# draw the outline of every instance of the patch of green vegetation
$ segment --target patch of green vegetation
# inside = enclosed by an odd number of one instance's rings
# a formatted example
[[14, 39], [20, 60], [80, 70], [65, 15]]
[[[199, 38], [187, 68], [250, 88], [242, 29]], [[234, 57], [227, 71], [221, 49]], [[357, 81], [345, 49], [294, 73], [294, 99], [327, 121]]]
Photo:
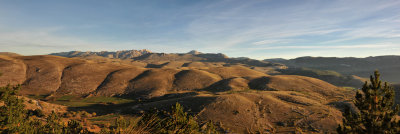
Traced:
[[340, 87], [347, 90], [356, 90], [356, 88], [354, 87]]
[[110, 97], [99, 96], [95, 97], [92, 97], [86, 98], [82, 100], [83, 102], [92, 103], [107, 103], [120, 104], [133, 102], [134, 100], [129, 99], [125, 99], [116, 97]]
[[59, 104], [62, 105], [70, 107], [84, 107], [93, 105], [98, 104], [121, 104], [133, 102], [135, 101], [130, 99], [126, 99], [115, 97], [108, 97], [100, 96], [96, 97], [80, 98], [76, 96], [70, 95], [66, 95], [55, 99], [55, 101], [51, 101], [51, 103]]
[[89, 106], [94, 104], [78, 101], [52, 101], [51, 103], [62, 105], [70, 107], [84, 107]]
[[70, 101], [76, 98], [78, 98], [72, 95], [65, 95], [63, 96], [62, 96], [56, 99], [58, 101]]
[[37, 100], [45, 100], [45, 98], [49, 96], [48, 94], [44, 94], [40, 95], [36, 94], [36, 95], [31, 94], [26, 97]]

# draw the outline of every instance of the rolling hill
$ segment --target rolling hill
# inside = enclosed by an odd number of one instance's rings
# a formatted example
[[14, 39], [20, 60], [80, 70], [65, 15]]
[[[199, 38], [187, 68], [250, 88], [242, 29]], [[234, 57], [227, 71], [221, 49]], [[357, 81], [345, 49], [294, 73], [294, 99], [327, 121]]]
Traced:
[[[144, 67], [129, 63], [119, 62], [120, 60], [93, 59], [79, 58], [81, 57], [69, 58], [49, 55], [35, 56], [15, 56], [0, 55], [0, 71], [4, 74], [0, 78], [0, 87], [9, 84], [22, 84], [21, 94], [26, 96], [35, 95], [45, 95], [44, 101], [58, 100], [56, 98], [68, 98], [72, 96], [84, 98], [107, 96], [122, 97], [137, 100], [133, 103], [127, 103], [120, 107], [112, 106], [120, 104], [105, 105], [95, 111], [120, 112], [132, 114], [137, 114], [155, 107], [159, 109], [167, 109], [176, 102], [180, 102], [189, 109], [202, 123], [211, 120], [219, 123], [224, 130], [231, 132], [245, 133], [258, 131], [284, 133], [300, 131], [307, 132], [335, 132], [337, 123], [341, 122], [341, 111], [344, 105], [349, 104], [345, 101], [352, 97], [353, 91], [337, 87], [324, 81], [310, 77], [291, 75], [272, 75], [252, 69], [246, 62], [238, 63], [231, 61], [222, 66], [209, 66], [205, 64], [220, 62], [218, 59], [213, 62], [203, 61], [196, 61], [196, 65], [192, 62], [178, 63], [167, 62], [173, 67]], [[147, 64], [146, 58], [142, 57], [141, 61]], [[275, 65], [267, 62], [261, 62], [266, 65]], [[156, 57], [166, 57], [156, 53]], [[90, 107], [81, 109], [94, 109]]]

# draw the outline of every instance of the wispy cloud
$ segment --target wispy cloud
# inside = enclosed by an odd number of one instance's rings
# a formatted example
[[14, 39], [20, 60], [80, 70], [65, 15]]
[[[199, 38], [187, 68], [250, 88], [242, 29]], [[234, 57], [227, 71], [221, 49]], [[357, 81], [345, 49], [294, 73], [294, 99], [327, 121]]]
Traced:
[[[17, 3], [8, 7], [0, 2], [0, 18], [7, 18], [0, 21], [0, 46], [4, 47], [3, 51], [13, 51], [30, 54], [46, 53], [55, 51], [86, 50], [147, 49], [159, 52], [180, 52], [195, 49], [206, 52], [221, 52], [233, 56], [246, 56], [261, 57], [266, 54], [298, 54], [298, 55], [312, 53], [307, 50], [312, 50], [314, 54], [321, 54], [313, 51], [322, 51], [327, 49], [354, 50], [358, 49], [371, 50], [383, 47], [390, 48], [398, 48], [400, 43], [400, 7], [400, 1], [396, 0], [381, 1], [377, 0], [329, 1], [273, 1], [251, 0], [246, 1], [234, 0], [223, 0], [221, 1], [204, 1], [177, 3], [134, 2], [106, 4], [98, 3], [98, 9], [88, 3], [79, 4], [72, 2], [68, 5], [81, 5], [74, 8], [59, 6], [60, 10], [53, 14], [46, 9], [54, 6], [48, 5], [38, 12], [30, 6], [15, 8], [21, 6]], [[86, 11], [89, 7], [90, 11], [82, 14], [77, 11]], [[67, 17], [57, 17], [58, 13]], [[59, 22], [53, 17], [64, 20]], [[335, 52], [339, 55], [345, 52]], [[279, 49], [279, 53], [275, 52]]]
[[344, 45], [326, 46], [276, 46], [264, 47], [250, 48], [252, 49], [263, 50], [280, 49], [352, 49], [369, 48], [400, 48], [400, 44], [386, 43], [380, 43], [376, 44], [367, 44], [349, 45]]
[[[230, 4], [231, 1], [225, 1], [225, 3], [218, 3], [212, 6], [215, 8], [225, 9], [218, 12], [205, 12], [203, 17], [200, 16], [191, 22], [187, 30], [187, 32], [197, 38], [205, 38], [213, 41], [207, 42], [211, 45], [219, 44], [219, 47], [229, 49], [236, 46], [241, 47], [246, 47], [247, 42], [252, 41], [252, 45], [273, 44], [280, 44], [287, 43], [287, 39], [295, 39], [304, 36], [313, 36], [313, 39], [307, 40], [311, 46], [293, 46], [287, 48], [292, 48], [296, 47], [300, 48], [315, 47], [311, 45], [322, 44], [336, 43], [363, 38], [399, 38], [400, 32], [393, 29], [400, 29], [400, 25], [396, 22], [397, 18], [392, 18], [392, 14], [384, 14], [387, 8], [392, 8], [400, 5], [397, 1], [388, 2], [368, 1], [370, 2], [361, 1], [357, 1], [350, 3], [346, 2], [334, 1], [326, 3], [321, 7], [320, 3], [301, 3], [289, 5], [270, 10], [262, 6], [263, 9], [254, 8], [254, 4], [268, 4], [268, 2], [264, 3], [256, 2], [253, 3], [249, 2], [246, 5], [233, 8], [221, 8]], [[372, 17], [383, 18], [391, 18], [383, 22], [378, 22], [374, 19], [367, 19]], [[316, 39], [325, 37], [325, 35], [335, 36], [327, 39], [320, 40], [320, 42], [315, 42]], [[346, 47], [344, 46], [339, 46], [334, 48]], [[234, 42], [229, 40], [237, 40]], [[296, 45], [296, 42], [291, 43]]]

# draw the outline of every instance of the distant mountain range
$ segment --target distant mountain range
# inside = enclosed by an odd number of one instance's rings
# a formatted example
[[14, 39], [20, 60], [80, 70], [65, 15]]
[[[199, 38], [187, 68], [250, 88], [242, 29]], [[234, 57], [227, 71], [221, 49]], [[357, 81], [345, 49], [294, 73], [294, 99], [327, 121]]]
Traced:
[[380, 56], [361, 58], [348, 57], [344, 58], [330, 57], [301, 57], [293, 59], [285, 60], [287, 59], [265, 59], [264, 61], [284, 64], [290, 68], [308, 68], [322, 70], [330, 70], [338, 72], [345, 75], [355, 75], [368, 78], [372, 74], [374, 70], [379, 70], [382, 76], [383, 80], [393, 83], [400, 83], [400, 56], [392, 55], [385, 56]]
[[[221, 53], [203, 53], [193, 50], [187, 53], [154, 53], [148, 50], [145, 49], [141, 50], [128, 50], [112, 52], [107, 51], [97, 52], [93, 52], [89, 51], [85, 52], [77, 51], [66, 52], [54, 53], [48, 55], [53, 55], [67, 57], [81, 57], [81, 58], [97, 56], [108, 58], [117, 59], [132, 60], [142, 62], [154, 67], [161, 67], [171, 62], [183, 62], [181, 66], [185, 67], [192, 62], [204, 62], [209, 63], [222, 64], [223, 66], [227, 65], [242, 64], [251, 66], [264, 67], [269, 67], [274, 66], [278, 68], [285, 68], [285, 66], [280, 64], [276, 64], [264, 61], [257, 60], [244, 57], [236, 58], [231, 58]], [[224, 62], [222, 63], [215, 63], [217, 62]]]
[[113, 58], [126, 59], [137, 57], [145, 54], [152, 53], [151, 51], [144, 49], [142, 50], [127, 50], [112, 52], [106, 51], [96, 52], [86, 51], [88, 52], [76, 51], [64, 52], [56, 53], [52, 53], [48, 55], [53, 55], [67, 57], [83, 57], [97, 55], [95, 56], [100, 56], [109, 58]]

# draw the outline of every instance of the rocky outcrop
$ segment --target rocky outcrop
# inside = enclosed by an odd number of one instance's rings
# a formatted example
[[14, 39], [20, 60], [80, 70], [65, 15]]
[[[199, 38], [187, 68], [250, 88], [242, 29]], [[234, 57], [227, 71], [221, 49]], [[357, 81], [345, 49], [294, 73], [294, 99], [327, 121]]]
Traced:
[[56, 53], [52, 53], [49, 55], [53, 55], [67, 57], [84, 57], [96, 55], [94, 56], [100, 56], [109, 58], [128, 59], [141, 56], [145, 54], [152, 53], [151, 51], [144, 49], [142, 50], [127, 50], [112, 52], [105, 51], [97, 52], [93, 52], [89, 51], [85, 52], [78, 51], [64, 52]]

